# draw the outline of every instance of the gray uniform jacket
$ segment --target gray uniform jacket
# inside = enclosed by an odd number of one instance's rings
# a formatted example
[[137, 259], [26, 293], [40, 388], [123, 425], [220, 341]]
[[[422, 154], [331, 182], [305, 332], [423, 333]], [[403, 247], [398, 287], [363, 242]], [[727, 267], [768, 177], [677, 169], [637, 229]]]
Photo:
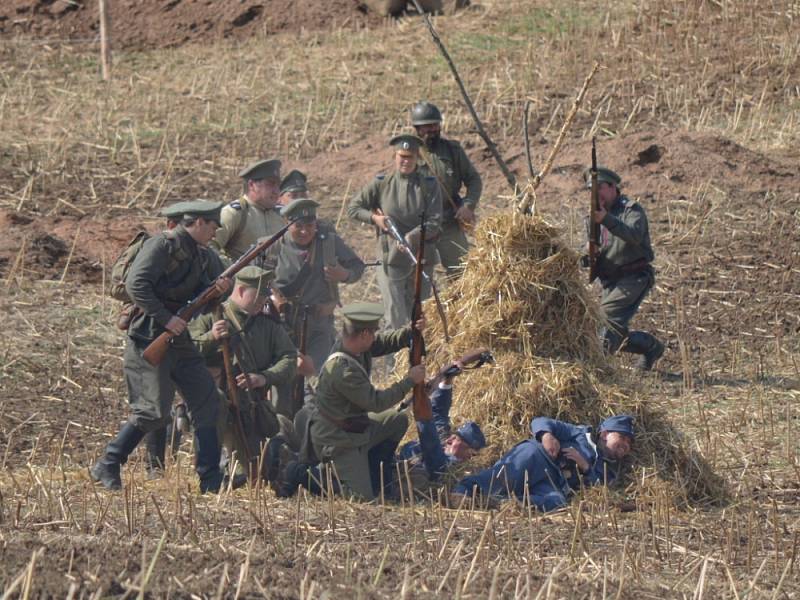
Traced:
[[[444, 192], [450, 197], [443, 198], [443, 222], [447, 223], [455, 219], [455, 211], [453, 206], [468, 205], [473, 211], [477, 208], [482, 192], [482, 179], [459, 142], [443, 138], [439, 138], [432, 147], [427, 148], [428, 152], [438, 159], [433, 166], [436, 170], [437, 182], [441, 181], [445, 188]], [[466, 189], [466, 193], [462, 200], [460, 195], [462, 184]]]

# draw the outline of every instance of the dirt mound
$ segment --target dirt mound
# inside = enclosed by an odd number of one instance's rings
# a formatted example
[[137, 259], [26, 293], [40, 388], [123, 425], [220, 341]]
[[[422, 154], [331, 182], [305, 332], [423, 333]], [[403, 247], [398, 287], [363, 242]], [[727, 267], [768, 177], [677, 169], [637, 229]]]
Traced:
[[[375, 15], [368, 15], [357, 0], [244, 0], [233, 2], [222, 2], [206, 0], [116, 0], [110, 4], [114, 47], [120, 48], [171, 47], [194, 41], [207, 41], [223, 38], [243, 38], [285, 31], [316, 30], [363, 26], [370, 20], [380, 20]], [[93, 40], [99, 32], [97, 0], [6, 0], [0, 6], [0, 36], [31, 36], [48, 39]]]

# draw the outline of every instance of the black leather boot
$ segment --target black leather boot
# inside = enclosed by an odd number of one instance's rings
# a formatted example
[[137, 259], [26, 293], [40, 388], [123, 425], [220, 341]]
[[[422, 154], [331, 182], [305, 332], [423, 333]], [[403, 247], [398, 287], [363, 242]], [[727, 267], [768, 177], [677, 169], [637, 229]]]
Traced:
[[146, 466], [148, 479], [156, 479], [162, 477], [165, 469], [165, 458], [167, 439], [167, 427], [148, 432], [145, 437], [145, 441], [147, 449], [147, 457]]
[[104, 456], [100, 458], [90, 471], [91, 476], [94, 481], [100, 483], [109, 490], [119, 490], [122, 486], [120, 471], [120, 466], [126, 462], [128, 457], [142, 440], [145, 433], [130, 423], [125, 423], [116, 438], [107, 445]]
[[223, 473], [219, 468], [221, 448], [217, 434], [216, 427], [206, 427], [195, 430], [196, 456], [196, 471], [200, 480], [200, 493], [213, 492], [218, 492], [223, 483]]

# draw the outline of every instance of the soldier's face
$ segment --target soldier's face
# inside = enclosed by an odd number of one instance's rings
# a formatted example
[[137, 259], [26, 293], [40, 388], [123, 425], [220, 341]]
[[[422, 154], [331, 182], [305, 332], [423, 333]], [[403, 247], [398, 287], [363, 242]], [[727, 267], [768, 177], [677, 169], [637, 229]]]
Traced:
[[424, 140], [427, 145], [430, 145], [440, 137], [441, 129], [441, 125], [438, 123], [433, 123], [416, 126], [415, 127], [418, 136]]
[[289, 232], [293, 241], [300, 246], [307, 246], [312, 242], [317, 232], [317, 221], [316, 220], [307, 223], [305, 222], [297, 221], [290, 225]]
[[268, 298], [266, 295], [260, 295], [258, 290], [249, 286], [237, 285], [231, 297], [234, 303], [247, 313], [251, 315], [259, 314], [262, 310]]
[[613, 205], [617, 198], [619, 192], [615, 186], [605, 182], [600, 182], [598, 185], [598, 199], [601, 207], [607, 209]]
[[409, 150], [398, 150], [395, 154], [395, 166], [398, 171], [403, 174], [406, 175], [413, 173], [416, 168], [417, 160], [417, 153]]
[[191, 227], [187, 229], [194, 240], [201, 246], [206, 246], [214, 237], [217, 230], [221, 225], [215, 221], [205, 219], [200, 216]]
[[444, 451], [446, 454], [455, 458], [461, 462], [471, 459], [477, 452], [465, 442], [462, 438], [454, 434], [449, 436], [445, 442]]
[[277, 204], [280, 193], [280, 180], [276, 178], [269, 178], [260, 180], [250, 180], [248, 183], [248, 198], [253, 202], [259, 206], [266, 209], [274, 208]]
[[620, 460], [630, 453], [632, 445], [632, 441], [630, 437], [622, 433], [618, 432], [603, 431], [600, 435], [601, 449], [604, 455], [611, 460]]

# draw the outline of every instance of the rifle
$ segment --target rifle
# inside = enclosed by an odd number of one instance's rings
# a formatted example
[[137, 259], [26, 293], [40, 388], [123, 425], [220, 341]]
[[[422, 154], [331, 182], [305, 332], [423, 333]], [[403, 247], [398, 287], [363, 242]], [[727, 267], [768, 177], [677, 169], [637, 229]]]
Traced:
[[[310, 308], [307, 304], [302, 307], [303, 315], [299, 338], [299, 353], [305, 355], [307, 351], [308, 323]], [[305, 377], [301, 374], [297, 374], [294, 382], [292, 395], [293, 403], [298, 409], [303, 406], [305, 393]]]
[[595, 222], [595, 215], [599, 208], [599, 191], [596, 146], [596, 138], [593, 136], [591, 157], [592, 161], [591, 172], [591, 199], [589, 219], [589, 282], [592, 283], [598, 275], [598, 256], [600, 244], [600, 224]]
[[[424, 210], [421, 217], [421, 241], [419, 245], [416, 258], [414, 288], [414, 298], [411, 316], [411, 342], [409, 347], [410, 363], [412, 367], [421, 364], [425, 351], [423, 334], [417, 327], [417, 321], [422, 317], [422, 276], [424, 272], [425, 224], [425, 215]], [[413, 392], [413, 411], [415, 420], [432, 420], [432, 409], [430, 399], [426, 391], [424, 382], [414, 385]]]
[[[490, 350], [483, 349], [476, 349], [466, 353], [456, 361], [447, 364], [443, 367], [433, 376], [428, 379], [425, 384], [425, 389], [427, 394], [431, 394], [437, 385], [444, 379], [450, 377], [454, 377], [463, 373], [464, 371], [477, 369], [486, 364], [494, 364], [495, 360]], [[402, 410], [408, 407], [409, 403], [406, 399], [399, 405], [398, 410]], [[458, 364], [459, 362], [463, 367]]]
[[[400, 248], [406, 253], [419, 271], [420, 262], [404, 237], [399, 231], [393, 221], [387, 215], [385, 221], [389, 235], [398, 243]], [[442, 303], [439, 296], [438, 290], [432, 278], [422, 269], [421, 275], [430, 284], [434, 297], [438, 313], [442, 322], [445, 341], [449, 343], [450, 339], [448, 331], [448, 325]], [[420, 247], [425, 245], [424, 225], [420, 237]]]
[[[231, 278], [259, 255], [263, 253], [286, 233], [294, 220], [291, 220], [287, 225], [271, 237], [259, 243], [254, 244], [238, 259], [230, 266], [208, 287], [195, 298], [178, 311], [177, 316], [184, 321], [188, 322], [204, 307], [220, 295], [215, 287], [216, 281], [225, 278]], [[149, 364], [156, 366], [162, 361], [175, 334], [166, 330], [147, 346], [142, 355]]]
[[[252, 470], [252, 457], [241, 414], [238, 398], [238, 389], [233, 372], [232, 361], [231, 355], [232, 351], [229, 337], [225, 337], [221, 339], [221, 345], [229, 406], [234, 414], [234, 422], [237, 432], [240, 437], [245, 454], [244, 459], [246, 460], [248, 477], [253, 481], [251, 470]], [[222, 312], [222, 306], [218, 304], [215, 310], [215, 320], [221, 320], [224, 318]], [[240, 369], [244, 373], [242, 362], [239, 362]]]

